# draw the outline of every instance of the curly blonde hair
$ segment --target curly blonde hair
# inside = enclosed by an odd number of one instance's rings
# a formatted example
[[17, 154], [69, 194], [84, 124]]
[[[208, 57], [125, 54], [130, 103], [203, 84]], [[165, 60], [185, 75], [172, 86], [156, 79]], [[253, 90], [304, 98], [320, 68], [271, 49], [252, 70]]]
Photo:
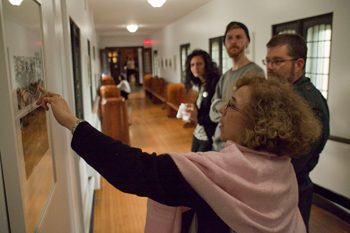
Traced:
[[243, 140], [242, 145], [255, 150], [270, 152], [280, 156], [284, 155], [293, 156], [307, 154], [310, 149], [310, 145], [320, 137], [321, 133], [321, 125], [315, 116], [310, 106], [297, 92], [293, 90], [292, 85], [274, 78], [265, 79], [264, 74], [252, 73], [248, 73], [237, 80], [234, 84], [233, 90], [237, 90], [243, 86], [249, 86], [251, 93], [251, 103], [244, 108], [244, 112], [248, 113], [247, 121], [249, 126], [246, 130], [246, 134]]

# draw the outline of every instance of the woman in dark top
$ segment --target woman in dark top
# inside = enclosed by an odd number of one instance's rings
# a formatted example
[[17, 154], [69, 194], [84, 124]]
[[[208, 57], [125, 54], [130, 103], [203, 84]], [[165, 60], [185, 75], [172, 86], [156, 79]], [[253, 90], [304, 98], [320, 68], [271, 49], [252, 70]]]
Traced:
[[190, 114], [190, 120], [197, 124], [193, 134], [193, 138], [191, 152], [202, 152], [212, 150], [212, 137], [216, 129], [217, 123], [211, 121], [209, 115], [211, 100], [215, 92], [216, 85], [220, 77], [220, 73], [215, 62], [213, 62], [209, 54], [202, 50], [197, 49], [187, 56], [185, 66], [186, 66], [184, 82], [187, 91], [191, 89], [195, 86], [198, 87], [198, 91], [199, 93], [195, 104], [196, 108], [192, 111], [189, 110]]
[[[305, 233], [306, 229], [298, 207], [298, 187], [290, 157], [307, 153], [311, 144], [317, 140], [321, 131], [320, 125], [306, 101], [293, 91], [290, 85], [281, 83], [276, 79], [267, 79], [262, 75], [249, 73], [237, 80], [230, 99], [227, 104], [221, 107], [221, 140], [226, 142], [226, 147], [220, 152], [213, 151], [181, 154], [174, 152], [158, 155], [144, 153], [141, 149], [128, 146], [103, 134], [84, 121], [80, 120], [71, 113], [65, 100], [60, 96], [39, 87], [44, 94], [36, 103], [48, 110], [49, 103], [57, 122], [72, 131], [73, 137], [71, 146], [84, 160], [94, 168], [109, 182], [115, 187], [124, 192], [149, 197], [145, 233], [164, 232], [189, 232], [189, 227], [198, 233], [226, 233], [235, 232], [242, 233], [265, 232], [292, 232]], [[180, 213], [190, 208], [196, 212], [196, 218], [190, 226], [183, 226]]]

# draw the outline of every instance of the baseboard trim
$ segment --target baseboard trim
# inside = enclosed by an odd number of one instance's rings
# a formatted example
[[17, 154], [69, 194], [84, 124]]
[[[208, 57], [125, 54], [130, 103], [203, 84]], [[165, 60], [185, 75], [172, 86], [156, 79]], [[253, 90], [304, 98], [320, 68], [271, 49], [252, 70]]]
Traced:
[[94, 220], [94, 215], [95, 199], [95, 191], [94, 189], [92, 204], [91, 213], [90, 222], [90, 226], [89, 233], [93, 233], [94, 228], [93, 224]]

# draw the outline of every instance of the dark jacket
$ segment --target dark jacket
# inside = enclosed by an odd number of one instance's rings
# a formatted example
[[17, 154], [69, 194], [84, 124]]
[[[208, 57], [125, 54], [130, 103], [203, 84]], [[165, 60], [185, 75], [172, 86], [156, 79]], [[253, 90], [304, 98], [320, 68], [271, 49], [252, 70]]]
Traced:
[[197, 103], [196, 106], [198, 112], [197, 121], [198, 119], [198, 124], [203, 125], [207, 136], [211, 141], [216, 128], [217, 124], [216, 122], [212, 122], [209, 116], [209, 114], [211, 103], [212, 98], [215, 92], [215, 89], [220, 77], [218, 76], [207, 77], [207, 82], [203, 93], [203, 97], [200, 108], [198, 109]]
[[296, 89], [300, 96], [307, 100], [307, 101], [312, 108], [314, 113], [321, 123], [322, 127], [322, 133], [320, 138], [317, 142], [313, 144], [311, 149], [309, 153], [305, 156], [298, 158], [291, 159], [297, 175], [297, 177], [308, 176], [309, 174], [317, 164], [319, 157], [319, 155], [322, 151], [328, 139], [330, 134], [329, 123], [329, 111], [326, 99], [323, 96], [315, 87], [311, 82], [309, 78], [307, 78], [303, 75], [298, 81], [294, 83], [294, 88]]
[[308, 228], [308, 223], [311, 211], [312, 200], [313, 194], [313, 184], [309, 176], [309, 174], [314, 168], [317, 164], [321, 153], [328, 139], [330, 134], [329, 123], [329, 111], [326, 99], [323, 96], [315, 87], [311, 82], [309, 78], [307, 78], [303, 75], [299, 80], [294, 83], [294, 87], [299, 94], [301, 96], [307, 101], [312, 108], [314, 113], [321, 123], [322, 127], [322, 133], [320, 139], [311, 146], [310, 152], [306, 155], [301, 156], [296, 158], [292, 158], [291, 162], [292, 162], [296, 175], [298, 183], [299, 193], [299, 201], [298, 205], [305, 224]]

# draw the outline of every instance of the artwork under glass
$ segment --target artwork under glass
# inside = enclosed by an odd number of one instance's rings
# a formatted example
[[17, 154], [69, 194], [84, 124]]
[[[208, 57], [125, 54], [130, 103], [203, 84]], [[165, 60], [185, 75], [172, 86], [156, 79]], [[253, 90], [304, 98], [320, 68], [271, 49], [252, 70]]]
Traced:
[[50, 200], [50, 194], [54, 188], [55, 179], [50, 138], [50, 131], [48, 126], [49, 120], [48, 115], [44, 109], [35, 104], [40, 95], [39, 87], [45, 84], [45, 74], [43, 54], [41, 9], [41, 5], [37, 1], [31, 0], [24, 0], [20, 6], [12, 6], [8, 0], [2, 0], [5, 35], [11, 87], [14, 121], [16, 128], [18, 150], [17, 157], [19, 165], [19, 171], [24, 217], [25, 215], [26, 232], [36, 232], [38, 228], [47, 206]]

